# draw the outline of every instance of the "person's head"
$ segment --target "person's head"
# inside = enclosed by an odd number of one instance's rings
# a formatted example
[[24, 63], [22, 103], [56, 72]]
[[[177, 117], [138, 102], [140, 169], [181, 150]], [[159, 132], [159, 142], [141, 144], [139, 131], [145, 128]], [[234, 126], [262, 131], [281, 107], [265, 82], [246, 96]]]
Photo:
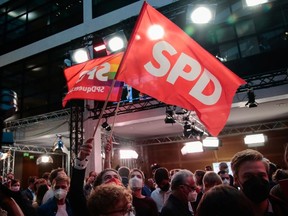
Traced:
[[11, 172], [9, 172], [9, 174], [8, 172], [6, 176], [7, 180], [11, 180], [14, 179], [14, 174]]
[[173, 195], [177, 197], [179, 199], [184, 202], [193, 201], [195, 201], [195, 195], [197, 195], [196, 191], [196, 185], [194, 177], [194, 174], [190, 171], [186, 169], [183, 169], [176, 173], [175, 173], [171, 181], [171, 188]]
[[205, 173], [205, 171], [203, 170], [196, 170], [194, 173], [196, 185], [198, 186], [202, 186], [203, 184], [203, 177]]
[[230, 215], [237, 216], [253, 216], [254, 214], [253, 209], [250, 202], [244, 194], [240, 191], [235, 188], [228, 185], [217, 185], [211, 189], [203, 195], [200, 202], [197, 207], [196, 216], [209, 216], [213, 215], [230, 216]]
[[288, 179], [288, 170], [281, 169], [277, 169], [275, 173], [273, 174], [272, 178], [274, 182], [278, 183], [280, 181], [278, 180]]
[[161, 190], [166, 192], [167, 191], [169, 190], [170, 186], [170, 178], [169, 173], [167, 169], [163, 167], [161, 167], [157, 169], [154, 174], [154, 178], [157, 185]]
[[145, 179], [144, 174], [140, 169], [135, 168], [131, 170], [129, 176], [128, 175], [129, 183], [129, 187], [132, 191], [141, 190], [144, 186]]
[[52, 190], [53, 188], [55, 198], [60, 201], [65, 202], [65, 199], [69, 190], [70, 186], [70, 178], [65, 174], [61, 174], [63, 175], [59, 175], [53, 180], [52, 185]]
[[42, 174], [42, 178], [46, 180], [48, 183], [49, 180], [50, 172], [45, 172]]
[[14, 191], [20, 191], [20, 188], [21, 184], [19, 179], [11, 179], [11, 190]]
[[131, 215], [129, 214], [132, 210], [132, 195], [130, 190], [123, 186], [112, 184], [103, 184], [96, 187], [89, 197], [87, 203], [88, 209], [90, 213], [91, 216], [116, 216]]
[[174, 174], [181, 170], [181, 169], [174, 168], [176, 169], [171, 169], [169, 172], [170, 178], [172, 178]]
[[36, 192], [39, 186], [43, 184], [48, 185], [47, 181], [45, 181], [47, 180], [43, 178], [39, 178], [35, 180], [34, 185], [34, 189], [32, 189]]
[[219, 165], [219, 170], [222, 171], [227, 171], [225, 172], [229, 173], [229, 168], [227, 163], [225, 162], [220, 162]]
[[253, 203], [257, 204], [265, 201], [268, 199], [270, 188], [268, 174], [269, 166], [267, 162], [261, 153], [255, 150], [250, 149], [246, 149], [235, 154], [232, 159], [231, 164], [232, 169], [234, 177], [234, 181], [241, 189], [244, 193]]
[[49, 189], [48, 184], [41, 184], [37, 189], [36, 193], [37, 197], [36, 195], [36, 201], [38, 204], [39, 205], [43, 204], [42, 203], [43, 198], [45, 194], [48, 190]]
[[31, 190], [35, 191], [34, 186], [35, 181], [36, 183], [37, 177], [38, 176], [29, 176], [28, 179], [28, 186]]
[[57, 177], [58, 173], [59, 175], [66, 174], [65, 170], [63, 169], [65, 168], [58, 168], [54, 169], [50, 172], [49, 179], [50, 184], [52, 184], [53, 180]]
[[128, 186], [128, 180], [129, 182], [128, 178], [130, 171], [130, 169], [126, 166], [120, 166], [118, 170], [118, 172], [121, 177], [123, 185], [126, 187]]
[[208, 171], [204, 174], [203, 179], [203, 185], [204, 189], [203, 187], [205, 193], [213, 187], [217, 185], [223, 184], [222, 183], [222, 181], [219, 175], [213, 171]]
[[220, 170], [218, 173], [218, 174], [220, 177], [223, 183], [223, 184], [230, 185], [230, 177], [227, 171], [223, 170]]
[[113, 184], [123, 185], [122, 182], [121, 177], [117, 171], [117, 170], [111, 168], [107, 168], [107, 169], [102, 170], [97, 176], [93, 184], [93, 188], [95, 189], [95, 187], [100, 185], [102, 184], [115, 183]]
[[210, 165], [206, 165], [205, 167], [205, 171], [213, 171], [212, 167]]

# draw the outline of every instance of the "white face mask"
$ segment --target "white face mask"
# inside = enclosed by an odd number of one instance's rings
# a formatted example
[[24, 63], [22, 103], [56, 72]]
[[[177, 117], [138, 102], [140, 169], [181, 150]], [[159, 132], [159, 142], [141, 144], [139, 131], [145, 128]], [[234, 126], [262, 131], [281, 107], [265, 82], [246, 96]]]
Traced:
[[61, 200], [61, 199], [65, 199], [67, 195], [67, 190], [61, 189], [62, 188], [55, 190], [54, 191], [54, 197], [55, 195], [56, 199]]
[[230, 183], [231, 182], [227, 179], [225, 179], [222, 181], [224, 185], [229, 185]]
[[11, 190], [14, 191], [19, 191], [20, 190], [20, 186], [11, 186]]
[[143, 180], [135, 176], [129, 180], [129, 185], [132, 190], [137, 189], [141, 189], [143, 186]]
[[189, 191], [188, 197], [188, 201], [191, 202], [195, 202], [197, 198], [197, 192], [195, 191], [191, 191], [190, 193]]

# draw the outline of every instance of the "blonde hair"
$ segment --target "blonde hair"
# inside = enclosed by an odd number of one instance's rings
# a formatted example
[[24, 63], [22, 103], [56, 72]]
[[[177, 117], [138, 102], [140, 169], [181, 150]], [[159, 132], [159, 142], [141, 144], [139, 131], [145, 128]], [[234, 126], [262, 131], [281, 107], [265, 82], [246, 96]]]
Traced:
[[236, 153], [233, 157], [231, 161], [231, 167], [233, 172], [233, 176], [236, 177], [238, 177], [239, 167], [240, 169], [241, 164], [247, 161], [262, 161], [266, 169], [267, 175], [269, 170], [269, 165], [267, 161], [261, 153], [255, 150], [251, 149], [247, 149]]
[[107, 214], [107, 213], [115, 211], [119, 207], [119, 203], [123, 202], [124, 206], [123, 207], [128, 209], [132, 207], [132, 195], [131, 191], [123, 186], [121, 186], [113, 184], [103, 184], [101, 185], [96, 187], [89, 197], [87, 203], [88, 209], [91, 215], [92, 216], [98, 216], [102, 214]]

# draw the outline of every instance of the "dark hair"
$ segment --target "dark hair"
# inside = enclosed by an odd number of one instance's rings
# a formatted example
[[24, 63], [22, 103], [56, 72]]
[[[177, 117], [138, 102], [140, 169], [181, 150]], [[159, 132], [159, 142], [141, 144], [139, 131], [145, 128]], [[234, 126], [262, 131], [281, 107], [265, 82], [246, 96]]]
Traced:
[[64, 168], [55, 168], [57, 169], [53, 169], [50, 173], [49, 178], [50, 183], [52, 184], [53, 180], [57, 177], [58, 173], [59, 172], [64, 171]]
[[103, 170], [97, 175], [97, 176], [93, 184], [93, 188], [102, 184], [102, 178], [105, 173], [109, 171], [113, 171], [114, 172], [118, 175], [119, 175], [119, 180], [123, 181], [122, 180], [118, 172], [116, 172], [118, 171], [112, 168], [107, 168]]
[[212, 188], [208, 191], [204, 193], [196, 211], [196, 216], [209, 216], [213, 215], [224, 216], [231, 216], [229, 215], [238, 216], [254, 216], [253, 208], [250, 201], [248, 199], [242, 192], [230, 186], [226, 185], [217, 185]]
[[157, 169], [156, 170], [154, 176], [154, 177], [156, 184], [159, 184], [157, 185], [161, 184], [162, 181], [166, 179], [170, 180], [169, 172], [166, 168], [162, 167], [161, 167]]

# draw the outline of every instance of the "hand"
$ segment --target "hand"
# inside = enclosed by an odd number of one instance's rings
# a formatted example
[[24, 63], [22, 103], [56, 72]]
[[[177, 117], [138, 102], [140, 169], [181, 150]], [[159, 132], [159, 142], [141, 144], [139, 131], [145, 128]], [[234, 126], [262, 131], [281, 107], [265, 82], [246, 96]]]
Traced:
[[89, 138], [89, 139], [85, 141], [85, 143], [80, 146], [80, 151], [78, 155], [78, 159], [82, 161], [83, 160], [91, 154], [92, 152], [93, 145], [92, 145], [94, 138]]

